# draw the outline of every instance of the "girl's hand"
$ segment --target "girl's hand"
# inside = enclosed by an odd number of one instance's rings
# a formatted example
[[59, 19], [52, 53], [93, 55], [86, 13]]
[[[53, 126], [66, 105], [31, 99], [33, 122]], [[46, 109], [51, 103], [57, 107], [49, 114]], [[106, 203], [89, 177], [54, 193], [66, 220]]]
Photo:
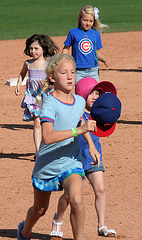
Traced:
[[106, 60], [103, 60], [103, 64], [104, 63], [107, 68], [108, 66], [108, 64]]
[[67, 54], [69, 54], [70, 46], [65, 46], [65, 44], [62, 50], [62, 53]]
[[15, 94], [18, 96], [20, 93], [20, 87], [18, 85], [15, 90]]
[[97, 49], [98, 60], [105, 64], [106, 67], [108, 67], [108, 64], [106, 60], [103, 56], [101, 52], [101, 49], [99, 49], [98, 51]]
[[96, 133], [97, 130], [96, 125], [96, 121], [92, 120], [89, 120], [82, 125], [82, 126], [77, 129], [78, 134], [81, 135], [79, 134], [84, 134], [88, 132], [92, 132], [95, 131]]
[[100, 165], [100, 154], [97, 150], [94, 144], [90, 146], [89, 147], [89, 152], [94, 161], [95, 162], [91, 162], [91, 165], [95, 165], [98, 164], [98, 169]]

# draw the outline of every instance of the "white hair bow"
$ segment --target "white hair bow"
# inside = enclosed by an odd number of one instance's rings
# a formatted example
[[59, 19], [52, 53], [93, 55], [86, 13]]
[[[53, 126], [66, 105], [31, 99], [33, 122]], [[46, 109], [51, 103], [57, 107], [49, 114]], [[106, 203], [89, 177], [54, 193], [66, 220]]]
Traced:
[[96, 19], [100, 18], [99, 17], [99, 9], [95, 7], [94, 6], [95, 18]]

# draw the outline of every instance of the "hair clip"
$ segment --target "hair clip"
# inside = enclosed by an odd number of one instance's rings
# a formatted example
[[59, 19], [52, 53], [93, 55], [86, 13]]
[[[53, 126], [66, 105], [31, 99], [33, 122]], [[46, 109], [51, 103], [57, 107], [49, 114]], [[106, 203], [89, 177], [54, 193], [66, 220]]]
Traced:
[[95, 7], [94, 6], [95, 19], [98, 19], [99, 18], [99, 14], [97, 13], [99, 13], [99, 9]]

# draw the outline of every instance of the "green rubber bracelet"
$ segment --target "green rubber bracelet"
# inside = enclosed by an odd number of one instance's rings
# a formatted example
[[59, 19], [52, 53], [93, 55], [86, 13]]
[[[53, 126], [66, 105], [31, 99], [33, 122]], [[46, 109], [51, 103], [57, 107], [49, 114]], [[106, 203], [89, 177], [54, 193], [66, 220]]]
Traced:
[[72, 128], [72, 132], [74, 137], [77, 137], [78, 136], [77, 132], [77, 128]]

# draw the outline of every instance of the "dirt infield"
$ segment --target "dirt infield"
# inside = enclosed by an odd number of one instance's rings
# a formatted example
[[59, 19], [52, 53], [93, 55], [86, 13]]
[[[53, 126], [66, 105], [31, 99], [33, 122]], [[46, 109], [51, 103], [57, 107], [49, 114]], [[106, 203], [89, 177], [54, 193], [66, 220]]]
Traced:
[[[106, 215], [106, 226], [113, 228], [117, 231], [116, 239], [133, 240], [142, 240], [142, 233], [141, 229], [142, 217], [142, 169], [141, 165], [142, 161], [142, 54], [141, 50], [142, 44], [142, 32], [130, 32], [126, 33], [102, 34], [103, 52], [109, 63], [108, 69], [100, 62], [100, 81], [105, 80], [111, 81], [116, 87], [118, 91], [118, 96], [122, 103], [122, 112], [114, 133], [109, 137], [101, 139], [103, 154], [103, 159], [106, 171], [104, 174], [107, 198]], [[31, 175], [34, 164], [30, 159], [33, 159], [34, 149], [32, 136], [33, 130], [33, 123], [26, 123], [22, 121], [23, 111], [19, 106], [24, 95], [25, 86], [21, 86], [21, 94], [18, 98], [14, 93], [15, 87], [10, 87], [5, 84], [7, 79], [17, 77], [23, 63], [27, 58], [23, 53], [25, 40], [13, 40], [9, 41], [0, 41], [0, 63], [1, 67], [0, 106], [1, 111], [0, 124], [0, 176], [1, 180], [0, 189], [0, 240], [16, 239], [16, 231], [18, 223], [24, 219], [27, 210], [33, 201], [33, 189], [31, 183]], [[94, 195], [87, 179], [84, 183], [84, 197], [86, 213], [85, 228], [85, 240], [90, 240], [95, 239], [102, 240], [105, 238], [97, 236], [97, 220], [96, 213], [94, 209]], [[61, 193], [53, 193], [47, 214], [37, 223], [33, 229], [33, 239], [49, 239], [52, 218], [56, 209], [58, 199]], [[64, 215], [64, 223], [62, 228], [65, 239], [72, 239], [72, 233], [69, 218], [69, 207]], [[53, 38], [59, 47], [62, 48], [65, 37]]]

